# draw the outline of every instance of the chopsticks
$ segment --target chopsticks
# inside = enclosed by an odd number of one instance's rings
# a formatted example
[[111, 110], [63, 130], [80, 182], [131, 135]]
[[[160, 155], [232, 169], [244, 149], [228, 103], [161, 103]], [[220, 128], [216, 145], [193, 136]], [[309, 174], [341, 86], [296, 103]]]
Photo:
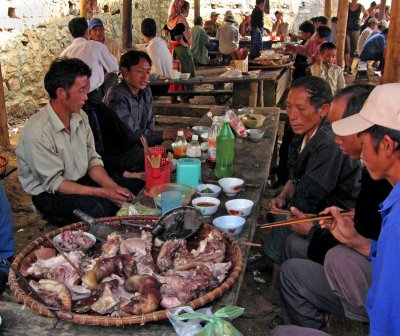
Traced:
[[237, 242], [240, 244], [238, 245], [244, 246], [257, 247], [261, 247], [262, 245], [258, 243], [245, 242], [244, 240], [243, 242], [241, 241]]
[[80, 277], [82, 277], [84, 275], [76, 266], [67, 256], [48, 236], [47, 238], [48, 240], [51, 244], [62, 256], [73, 268]]
[[[260, 225], [259, 228], [261, 229], [277, 227], [303, 223], [307, 222], [312, 221], [327, 219], [331, 219], [335, 218], [331, 215], [313, 215], [315, 216], [311, 216], [304, 218], [299, 218], [282, 221], [274, 222], [270, 224], [269, 223]], [[350, 210], [343, 211], [340, 213], [344, 216], [353, 216], [354, 214], [354, 210], [352, 209]]]
[[140, 138], [140, 140], [143, 146], [145, 155], [149, 162], [152, 168], [160, 168], [161, 164], [161, 154], [156, 155], [152, 155], [146, 138], [142, 135]]

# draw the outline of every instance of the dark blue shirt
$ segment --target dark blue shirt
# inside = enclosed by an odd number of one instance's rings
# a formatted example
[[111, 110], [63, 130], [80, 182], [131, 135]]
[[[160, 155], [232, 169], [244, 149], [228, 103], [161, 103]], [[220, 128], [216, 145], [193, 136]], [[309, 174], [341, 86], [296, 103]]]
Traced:
[[8, 267], [2, 261], [3, 257], [7, 259], [14, 255], [14, 246], [13, 231], [10, 206], [6, 195], [3, 187], [0, 183], [0, 270], [6, 274], [8, 274]]
[[384, 34], [380, 33], [381, 34], [376, 34], [370, 37], [366, 42], [363, 48], [360, 56], [360, 60], [364, 61], [371, 60], [375, 60], [377, 56], [382, 56], [385, 48], [386, 40]]
[[105, 103], [115, 116], [119, 118], [122, 123], [125, 127], [131, 143], [135, 143], [140, 144], [140, 138], [143, 134], [145, 136], [150, 146], [159, 145], [163, 141], [162, 131], [158, 131], [154, 130], [154, 117], [152, 107], [152, 94], [148, 85], [144, 90], [140, 90], [137, 95], [134, 95], [127, 85], [124, 80], [113, 88], [104, 99]]
[[400, 238], [400, 183], [397, 183], [387, 198], [382, 204], [380, 210], [383, 219], [382, 223], [381, 232], [378, 241], [371, 241], [371, 246], [370, 257], [372, 264], [372, 284], [369, 290], [366, 304], [370, 322], [370, 336], [395, 335], [400, 335], [400, 320], [398, 314], [398, 310], [400, 306], [400, 250], [399, 246]]

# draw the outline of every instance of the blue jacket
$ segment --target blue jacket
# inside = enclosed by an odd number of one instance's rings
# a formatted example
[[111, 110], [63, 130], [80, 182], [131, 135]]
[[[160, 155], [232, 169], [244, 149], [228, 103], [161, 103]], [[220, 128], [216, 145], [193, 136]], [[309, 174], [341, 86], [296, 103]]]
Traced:
[[372, 284], [369, 290], [366, 304], [370, 322], [370, 336], [381, 336], [400, 335], [400, 319], [398, 314], [398, 310], [400, 306], [400, 251], [399, 247], [400, 235], [400, 181], [382, 204], [380, 210], [383, 219], [381, 231], [378, 241], [372, 241], [370, 254], [370, 258], [372, 263]]
[[360, 60], [366, 61], [371, 60], [376, 60], [376, 57], [383, 54], [386, 43], [386, 39], [384, 35], [385, 34], [380, 33], [372, 36], [367, 40], [364, 46], [360, 55]]
[[0, 270], [7, 274], [8, 274], [8, 268], [2, 261], [3, 258], [11, 258], [14, 254], [14, 246], [13, 231], [10, 206], [2, 184], [0, 184]]

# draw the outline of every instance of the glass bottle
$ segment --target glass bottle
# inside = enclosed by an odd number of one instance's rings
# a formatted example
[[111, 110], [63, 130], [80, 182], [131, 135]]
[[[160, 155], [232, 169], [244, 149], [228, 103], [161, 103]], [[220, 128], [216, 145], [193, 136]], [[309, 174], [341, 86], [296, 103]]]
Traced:
[[229, 121], [230, 122], [229, 118], [225, 118], [223, 125], [216, 139], [216, 166], [214, 172], [217, 178], [232, 177], [233, 173], [234, 147], [235, 139], [234, 135], [230, 127]]
[[173, 143], [174, 155], [178, 158], [182, 158], [186, 156], [187, 148], [187, 142], [184, 136], [184, 132], [181, 130], [180, 129], [177, 133], [177, 137], [175, 142]]
[[216, 164], [216, 139], [221, 127], [220, 121], [218, 117], [214, 115], [212, 125], [208, 133], [208, 141], [207, 160], [208, 166], [212, 169], [214, 169]]
[[187, 146], [187, 150], [186, 155], [189, 157], [196, 158], [200, 158], [201, 156], [201, 147], [199, 142], [198, 141], [198, 135], [194, 134], [193, 136], [192, 134], [192, 139], [190, 143]]

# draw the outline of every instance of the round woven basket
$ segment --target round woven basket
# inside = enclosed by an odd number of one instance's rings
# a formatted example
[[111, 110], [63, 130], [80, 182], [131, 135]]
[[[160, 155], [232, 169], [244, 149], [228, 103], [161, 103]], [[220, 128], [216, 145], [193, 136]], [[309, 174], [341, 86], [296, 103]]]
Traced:
[[0, 176], [4, 174], [6, 171], [6, 169], [8, 162], [7, 158], [6, 158], [2, 156], [0, 156]]
[[[11, 269], [8, 278], [10, 287], [16, 298], [27, 307], [40, 314], [49, 317], [54, 317], [55, 313], [60, 318], [73, 323], [88, 325], [115, 326], [138, 324], [167, 319], [168, 310], [161, 310], [142, 315], [131, 315], [120, 317], [89, 314], [80, 314], [69, 311], [60, 311], [54, 312], [49, 310], [44, 306], [29, 295], [23, 284]], [[243, 266], [243, 257], [238, 243], [229, 236], [224, 234], [227, 244], [227, 248], [225, 261], [231, 261], [233, 265], [229, 271], [228, 276], [222, 284], [210, 292], [186, 304], [194, 309], [201, 307], [221, 296], [234, 284], [239, 276]], [[89, 225], [84, 222], [79, 222], [74, 224], [55, 230], [33, 241], [20, 252], [16, 257], [13, 263], [14, 268], [20, 269], [22, 263], [30, 265], [35, 259], [33, 251], [44, 245], [46, 241], [66, 230], [73, 230], [80, 229], [85, 231], [89, 231]], [[127, 220], [138, 224], [155, 225], [159, 217], [151, 216], [125, 216], [123, 217], [112, 217], [97, 219], [98, 222], [106, 223], [114, 228], [119, 226], [119, 220]]]

